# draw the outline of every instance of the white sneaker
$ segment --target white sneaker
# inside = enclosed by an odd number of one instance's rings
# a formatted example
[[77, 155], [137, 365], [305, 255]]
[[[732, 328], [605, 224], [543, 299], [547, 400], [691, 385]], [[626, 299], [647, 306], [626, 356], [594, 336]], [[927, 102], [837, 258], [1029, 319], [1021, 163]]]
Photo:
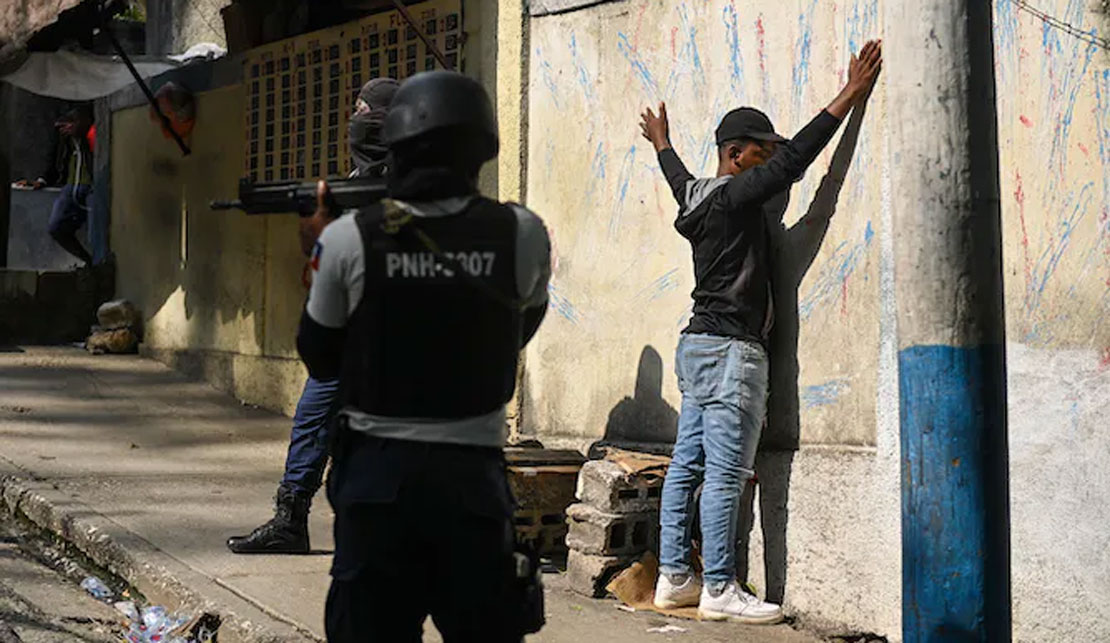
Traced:
[[761, 601], [757, 597], [746, 592], [734, 581], [729, 582], [722, 593], [715, 597], [711, 595], [707, 587], [702, 589], [699, 606], [699, 615], [703, 620], [720, 621], [726, 620], [749, 624], [773, 624], [781, 622], [783, 618], [781, 606]]
[[665, 573], [659, 573], [653, 601], [654, 606], [660, 609], [673, 609], [697, 605], [702, 592], [702, 584], [700, 578], [693, 574], [688, 575], [686, 581], [680, 585], [674, 585]]

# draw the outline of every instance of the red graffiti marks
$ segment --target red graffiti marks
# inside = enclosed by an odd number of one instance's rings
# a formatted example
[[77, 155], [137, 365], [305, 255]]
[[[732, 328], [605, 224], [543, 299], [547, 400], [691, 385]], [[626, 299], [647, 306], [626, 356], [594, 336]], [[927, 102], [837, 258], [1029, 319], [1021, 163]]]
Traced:
[[637, 17], [636, 26], [633, 33], [632, 43], [634, 48], [638, 48], [639, 40], [639, 36], [641, 32], [644, 16], [648, 7], [648, 3], [644, 3], [639, 10]]
[[756, 28], [758, 40], [758, 50], [759, 64], [761, 72], [765, 74], [766, 72], [766, 58], [765, 35], [765, 29], [763, 21], [762, 14], [757, 17]]
[[1090, 152], [1088, 147], [1082, 143], [1077, 143], [1078, 147], [1083, 154], [1088, 157], [1090, 156]]
[[670, 39], [672, 52], [672, 58], [677, 57], [677, 47], [676, 45], [677, 41], [678, 27], [676, 26], [671, 28], [671, 35]]
[[1110, 367], [1110, 347], [1107, 347], [1102, 350], [1099, 363], [1099, 367], [1104, 370]]
[[1021, 115], [1019, 118], [1020, 122], [1027, 128], [1033, 128], [1033, 123], [1026, 115]]
[[[645, 2], [641, 7], [638, 13], [635, 27], [632, 33], [631, 44], [631, 49], [634, 51], [638, 49], [639, 38], [642, 27], [644, 16], [649, 5]], [[625, 94], [628, 94], [635, 75], [630, 73], [626, 79]]]
[[1015, 200], [1018, 206], [1021, 229], [1023, 254], [1024, 256], [1024, 270], [1026, 285], [1031, 284], [1031, 261], [1029, 253], [1029, 241], [1027, 231], [1025, 213], [1025, 196], [1023, 188], [1023, 180], [1020, 171], [1015, 171], [1016, 188], [1014, 194]]
[[840, 313], [842, 317], [847, 317], [848, 313], [847, 306], [848, 284], [850, 275], [844, 278], [841, 285], [841, 308]]

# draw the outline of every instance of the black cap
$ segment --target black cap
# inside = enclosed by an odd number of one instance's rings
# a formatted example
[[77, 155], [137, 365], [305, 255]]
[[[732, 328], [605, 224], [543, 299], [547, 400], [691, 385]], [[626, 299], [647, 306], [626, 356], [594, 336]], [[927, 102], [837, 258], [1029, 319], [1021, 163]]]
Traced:
[[728, 140], [747, 139], [780, 143], [789, 140], [775, 133], [771, 120], [762, 112], [756, 109], [748, 107], [742, 107], [731, 111], [723, 118], [716, 131], [716, 141], [719, 146]]

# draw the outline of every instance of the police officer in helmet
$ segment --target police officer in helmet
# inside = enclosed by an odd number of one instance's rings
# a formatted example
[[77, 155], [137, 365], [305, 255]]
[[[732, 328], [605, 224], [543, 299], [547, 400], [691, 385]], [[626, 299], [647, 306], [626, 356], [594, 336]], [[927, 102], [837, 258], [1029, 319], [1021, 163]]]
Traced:
[[329, 496], [335, 512], [335, 553], [326, 616], [328, 641], [420, 642], [423, 622], [429, 614], [446, 641], [518, 642], [527, 630], [520, 615], [519, 557], [514, 556], [511, 499], [502, 451], [507, 432], [505, 406], [513, 395], [518, 354], [539, 327], [547, 307], [547, 285], [550, 275], [550, 243], [541, 219], [523, 207], [483, 198], [476, 187], [480, 167], [498, 153], [498, 136], [491, 103], [481, 84], [460, 74], [440, 71], [413, 76], [399, 88], [383, 127], [391, 156], [390, 199], [341, 216], [321, 235], [312, 287], [298, 337], [298, 348], [313, 377], [340, 376], [341, 406]]

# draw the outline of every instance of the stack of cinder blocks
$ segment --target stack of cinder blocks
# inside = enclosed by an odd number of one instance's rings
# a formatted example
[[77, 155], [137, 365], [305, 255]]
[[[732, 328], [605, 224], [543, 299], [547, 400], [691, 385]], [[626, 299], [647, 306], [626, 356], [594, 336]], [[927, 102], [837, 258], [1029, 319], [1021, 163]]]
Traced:
[[659, 475], [630, 475], [618, 463], [608, 460], [594, 460], [584, 464], [578, 479], [576, 495], [580, 502], [569, 507], [566, 512], [569, 529], [566, 539], [568, 550], [567, 573], [571, 588], [580, 593], [594, 597], [602, 597], [611, 578], [638, 559], [649, 549], [658, 550], [659, 511], [663, 479]]

